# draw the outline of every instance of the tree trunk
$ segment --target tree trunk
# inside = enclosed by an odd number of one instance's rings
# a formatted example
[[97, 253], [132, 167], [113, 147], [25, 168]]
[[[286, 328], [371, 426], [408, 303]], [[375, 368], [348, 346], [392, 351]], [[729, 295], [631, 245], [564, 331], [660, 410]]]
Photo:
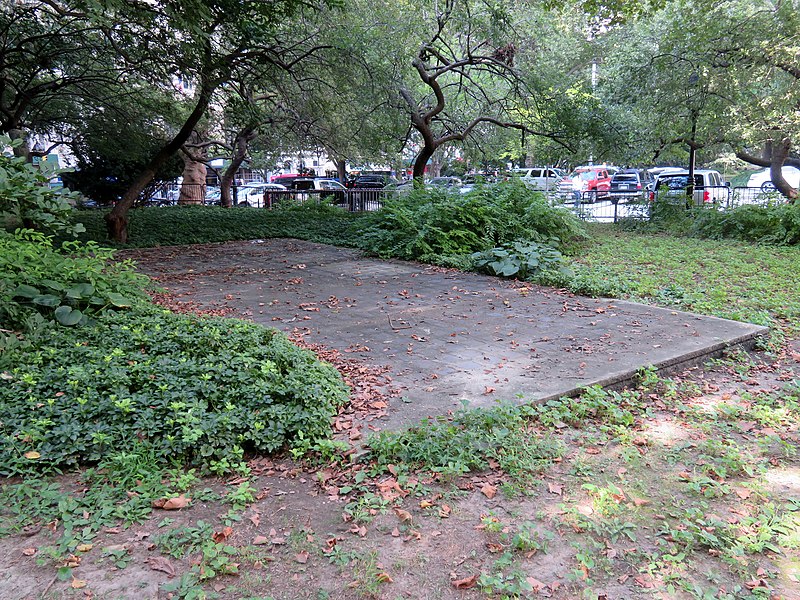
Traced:
[[256, 134], [255, 127], [249, 126], [238, 132], [233, 144], [233, 152], [230, 163], [224, 172], [220, 181], [221, 203], [223, 207], [228, 208], [234, 205], [231, 195], [231, 186], [234, 180], [236, 174], [247, 156], [249, 142], [255, 138]]
[[210, 74], [204, 71], [202, 78], [197, 101], [193, 110], [175, 137], [158, 151], [145, 168], [126, 191], [122, 198], [105, 217], [108, 235], [111, 240], [124, 244], [128, 238], [128, 212], [141, 193], [164, 165], [187, 141], [207, 109], [213, 92], [216, 87], [217, 82], [211, 80]]
[[784, 178], [782, 172], [783, 167], [788, 157], [791, 146], [791, 139], [787, 137], [783, 139], [780, 143], [773, 143], [770, 165], [770, 174], [771, 180], [776, 189], [788, 199], [792, 203], [797, 201], [798, 195], [798, 190], [794, 189]]
[[21, 144], [13, 149], [13, 156], [25, 158], [26, 162], [31, 162], [31, 149], [28, 134], [24, 129], [14, 128], [8, 131], [8, 134], [11, 140], [22, 140]]
[[414, 162], [413, 169], [413, 178], [415, 182], [415, 187], [419, 187], [417, 185], [418, 181], [421, 188], [424, 180], [425, 169], [429, 160], [433, 155], [436, 148], [426, 144], [421, 149]]
[[198, 161], [193, 158], [198, 158], [205, 159], [207, 152], [205, 147], [198, 146], [205, 136], [197, 131], [194, 131], [190, 137], [189, 142], [197, 147], [191, 155], [187, 153], [183, 153], [184, 167], [182, 174], [182, 182], [178, 202], [179, 205], [203, 205], [206, 193], [206, 165], [204, 161]]
[[337, 176], [341, 185], [345, 185], [346, 181], [346, 161], [343, 159], [336, 159]]

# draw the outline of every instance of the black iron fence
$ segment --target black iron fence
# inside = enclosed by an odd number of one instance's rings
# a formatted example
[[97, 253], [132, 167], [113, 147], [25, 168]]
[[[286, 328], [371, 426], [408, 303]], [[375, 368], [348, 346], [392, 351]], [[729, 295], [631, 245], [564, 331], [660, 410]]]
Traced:
[[[287, 203], [300, 204], [311, 202], [327, 202], [348, 211], [356, 212], [380, 210], [384, 200], [391, 193], [380, 189], [322, 189], [292, 190], [276, 189], [267, 184], [252, 183], [243, 185], [233, 185], [230, 191], [232, 206], [248, 208], [264, 208], [271, 209]], [[221, 192], [219, 187], [200, 184], [161, 183], [145, 191], [137, 202], [137, 206], [168, 206], [181, 204], [210, 205], [221, 205]]]

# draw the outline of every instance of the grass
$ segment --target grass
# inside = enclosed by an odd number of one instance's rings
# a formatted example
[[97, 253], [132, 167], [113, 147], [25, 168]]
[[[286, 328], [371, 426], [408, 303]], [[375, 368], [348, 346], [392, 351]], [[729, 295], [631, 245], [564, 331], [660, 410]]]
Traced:
[[627, 232], [611, 226], [599, 225], [590, 228], [590, 242], [581, 247], [573, 258], [577, 263], [576, 271], [600, 287], [614, 285], [623, 297], [720, 317], [777, 327], [787, 335], [796, 336], [800, 331], [800, 296], [796, 292], [800, 287], [800, 248], [765, 246], [733, 241], [715, 241], [673, 236]]

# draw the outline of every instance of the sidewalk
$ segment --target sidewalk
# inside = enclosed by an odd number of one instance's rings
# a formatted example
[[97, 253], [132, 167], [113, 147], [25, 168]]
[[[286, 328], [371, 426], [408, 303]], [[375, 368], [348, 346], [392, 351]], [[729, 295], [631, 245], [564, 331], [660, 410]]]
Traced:
[[586, 298], [548, 288], [412, 263], [362, 258], [357, 251], [295, 240], [260, 241], [131, 251], [122, 254], [137, 261], [141, 271], [159, 278], [159, 283], [186, 301], [231, 308], [232, 314], [287, 331], [304, 333], [306, 341], [334, 348], [374, 366], [389, 366], [394, 394], [379, 427], [397, 429], [428, 416], [443, 415], [467, 402], [472, 406], [492, 406], [497, 399], [529, 401], [574, 394], [586, 385], [622, 385], [641, 368], [651, 364], [662, 370], [689, 365], [716, 355], [731, 344], [751, 345], [766, 328], [617, 300]]

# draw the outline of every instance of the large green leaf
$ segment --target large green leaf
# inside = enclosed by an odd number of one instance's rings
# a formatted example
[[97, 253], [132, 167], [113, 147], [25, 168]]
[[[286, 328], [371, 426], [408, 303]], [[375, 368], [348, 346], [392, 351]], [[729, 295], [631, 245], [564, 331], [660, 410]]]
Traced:
[[68, 326], [73, 326], [79, 323], [83, 315], [81, 311], [77, 309], [74, 309], [68, 306], [62, 305], [57, 308], [54, 313], [57, 320], [61, 325]]
[[19, 285], [12, 295], [15, 297], [19, 297], [32, 299], [40, 295], [41, 292], [37, 289], [31, 286], [22, 284], [24, 285]]

